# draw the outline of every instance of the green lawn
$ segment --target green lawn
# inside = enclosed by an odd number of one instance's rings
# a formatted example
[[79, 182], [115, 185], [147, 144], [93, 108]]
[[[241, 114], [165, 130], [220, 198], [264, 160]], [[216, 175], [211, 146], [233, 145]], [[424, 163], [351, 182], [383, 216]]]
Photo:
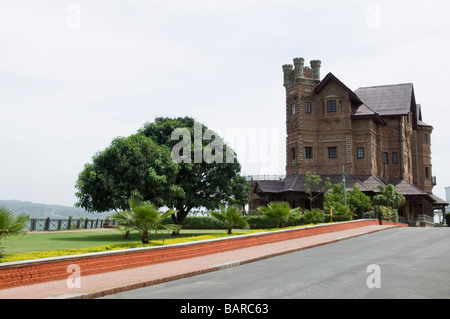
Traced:
[[[21, 236], [17, 236], [3, 239], [0, 244], [4, 249], [4, 254], [21, 254], [29, 252], [39, 252], [53, 250], [76, 249], [93, 247], [105, 245], [120, 244], [134, 242], [140, 242], [139, 234], [132, 231], [130, 239], [125, 239], [122, 232], [115, 230], [106, 230], [99, 232], [94, 231], [90, 232], [64, 232], [38, 233], [40, 232], [31, 233]], [[165, 240], [184, 237], [188, 237], [220, 233], [226, 233], [226, 230], [211, 230], [182, 230], [179, 236], [173, 237], [166, 233], [161, 233], [156, 236], [152, 235], [150, 240]], [[248, 232], [248, 230], [233, 229], [233, 233]]]

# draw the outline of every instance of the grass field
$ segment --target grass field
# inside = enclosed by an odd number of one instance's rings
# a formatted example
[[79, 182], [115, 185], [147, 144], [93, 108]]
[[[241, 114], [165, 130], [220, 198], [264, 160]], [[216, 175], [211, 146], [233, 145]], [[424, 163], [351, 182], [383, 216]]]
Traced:
[[[139, 234], [132, 231], [130, 239], [125, 239], [122, 232], [115, 230], [106, 230], [102, 231], [90, 231], [78, 232], [74, 231], [66, 232], [51, 232], [41, 233], [37, 232], [19, 236], [2, 239], [1, 246], [5, 248], [4, 254], [21, 254], [31, 252], [39, 252], [53, 250], [76, 249], [93, 247], [107, 245], [120, 244], [134, 242], [140, 242]], [[176, 238], [198, 236], [210, 234], [226, 233], [226, 230], [182, 230], [179, 236], [171, 236], [166, 233], [159, 234], [155, 236], [151, 234], [150, 241], [167, 240]], [[248, 232], [248, 230], [233, 229], [233, 233]]]

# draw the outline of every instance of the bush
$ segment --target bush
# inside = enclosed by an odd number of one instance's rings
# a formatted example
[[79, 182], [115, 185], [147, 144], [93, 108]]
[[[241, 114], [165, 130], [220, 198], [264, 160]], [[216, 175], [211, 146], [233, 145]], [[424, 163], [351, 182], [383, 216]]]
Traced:
[[447, 226], [449, 226], [450, 228], [450, 212], [446, 212], [445, 217]]
[[325, 215], [323, 211], [315, 209], [314, 209], [310, 211], [305, 211], [302, 217], [303, 221], [307, 224], [314, 224], [323, 223], [325, 220]]
[[399, 218], [397, 209], [394, 209], [390, 207], [384, 206], [377, 206], [378, 215], [377, 217], [373, 208], [367, 212], [369, 218], [377, 218], [388, 221], [394, 222], [398, 222]]
[[353, 219], [354, 218], [352, 217], [357, 215], [353, 213], [348, 206], [344, 206], [344, 205], [338, 202], [335, 202], [330, 208], [332, 212], [332, 217], [333, 221], [339, 222], [340, 221], [349, 221]]
[[[224, 225], [211, 217], [207, 216], [187, 216], [184, 221], [182, 225], [182, 229], [224, 229]], [[171, 218], [169, 218], [170, 220], [171, 222]]]
[[[268, 229], [279, 228], [276, 222], [276, 221], [271, 220], [262, 215], [248, 215], [244, 217], [247, 221], [249, 225], [250, 229]], [[284, 226], [282, 227], [287, 227], [300, 226], [305, 224], [301, 218], [299, 219], [291, 220], [282, 225]]]

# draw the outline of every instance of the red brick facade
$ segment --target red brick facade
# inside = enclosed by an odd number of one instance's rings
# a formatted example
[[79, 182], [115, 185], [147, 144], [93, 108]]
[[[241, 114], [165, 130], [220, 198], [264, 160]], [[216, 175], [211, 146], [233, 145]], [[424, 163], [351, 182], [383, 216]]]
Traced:
[[317, 60], [310, 61], [310, 66], [305, 66], [304, 58], [295, 58], [293, 64], [283, 65], [284, 85], [286, 92], [286, 178], [281, 181], [257, 181], [254, 185], [250, 202], [251, 209], [255, 209], [258, 205], [265, 205], [271, 201], [288, 201], [292, 207], [308, 208], [321, 206], [321, 198], [317, 196], [317, 202], [310, 203], [305, 193], [305, 176], [308, 172], [325, 178], [329, 178], [338, 183], [342, 182], [342, 172], [346, 173], [349, 180], [347, 186], [351, 189], [355, 185], [362, 191], [371, 196], [379, 192], [378, 186], [393, 184], [397, 192], [405, 196], [407, 201], [399, 213], [403, 221], [414, 222], [425, 219], [429, 224], [433, 224], [433, 216], [437, 203], [442, 201], [431, 194], [437, 179], [432, 175], [431, 146], [431, 135], [434, 128], [422, 121], [421, 106], [416, 103], [413, 84], [410, 83], [359, 88], [354, 92], [331, 73], [320, 79], [321, 62]]
[[[378, 113], [377, 105], [367, 105], [357, 94], [361, 89], [354, 92], [330, 73], [321, 82], [318, 77], [320, 65], [318, 61], [311, 61], [311, 68], [303, 66], [302, 59], [294, 59], [295, 68], [284, 66], [286, 97], [286, 129], [287, 133], [286, 148], [286, 176], [309, 172], [319, 175], [341, 174], [343, 166], [347, 174], [362, 176], [376, 176], [388, 179], [404, 179], [412, 183], [426, 193], [431, 193], [433, 186], [430, 140], [433, 128], [421, 122], [420, 105], [416, 105], [412, 84], [378, 87], [381, 89], [370, 88], [375, 96], [379, 92], [398, 92], [408, 94], [407, 99], [398, 103], [405, 103], [400, 110], [394, 107]], [[304, 68], [303, 74], [296, 69]], [[312, 67], [316, 68], [313, 75]]]

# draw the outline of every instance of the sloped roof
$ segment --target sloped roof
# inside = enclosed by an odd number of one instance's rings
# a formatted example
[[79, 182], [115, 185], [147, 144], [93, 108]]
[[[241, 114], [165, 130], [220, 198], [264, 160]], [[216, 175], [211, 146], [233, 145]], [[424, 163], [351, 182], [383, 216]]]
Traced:
[[381, 116], [396, 115], [407, 115], [411, 110], [412, 105], [415, 105], [415, 101], [413, 85], [412, 83], [407, 83], [405, 84], [388, 85], [382, 86], [366, 87], [357, 89], [355, 93], [364, 103]]
[[362, 102], [355, 92], [354, 92], [349, 88], [333, 74], [330, 71], [324, 78], [315, 88], [315, 93], [317, 94], [321, 92], [323, 88], [325, 88], [327, 84], [331, 81], [335, 82], [345, 90], [349, 93], [349, 96], [352, 103], [358, 105], [362, 104]]
[[433, 194], [430, 194], [430, 195], [435, 201], [434, 205], [437, 206], [445, 206], [445, 207], [449, 205], [449, 203], [448, 202]]
[[[426, 196], [435, 201], [435, 199], [415, 186], [415, 185], [408, 181], [403, 179], [384, 179], [380, 177], [370, 176], [366, 176], [346, 175], [346, 190], [352, 191], [354, 184], [363, 192], [368, 192], [379, 193], [378, 185], [384, 187], [390, 184], [394, 185], [396, 192], [405, 196]], [[306, 192], [305, 182], [306, 184], [306, 175], [293, 175], [279, 181], [258, 181], [255, 190], [258, 193], [273, 193], [296, 192]], [[324, 181], [329, 177], [332, 184], [340, 184], [343, 180], [342, 175], [321, 175], [322, 184], [313, 188], [312, 192], [318, 192], [323, 185]]]
[[352, 111], [352, 118], [357, 119], [371, 118], [372, 119], [376, 122], [382, 124], [386, 124], [386, 122], [381, 118], [379, 114], [375, 112], [372, 108], [367, 105], [363, 103], [358, 107]]
[[420, 126], [425, 126], [432, 127], [432, 126], [428, 124], [423, 122], [422, 117], [421, 105], [419, 104], [417, 104], [417, 124]]

